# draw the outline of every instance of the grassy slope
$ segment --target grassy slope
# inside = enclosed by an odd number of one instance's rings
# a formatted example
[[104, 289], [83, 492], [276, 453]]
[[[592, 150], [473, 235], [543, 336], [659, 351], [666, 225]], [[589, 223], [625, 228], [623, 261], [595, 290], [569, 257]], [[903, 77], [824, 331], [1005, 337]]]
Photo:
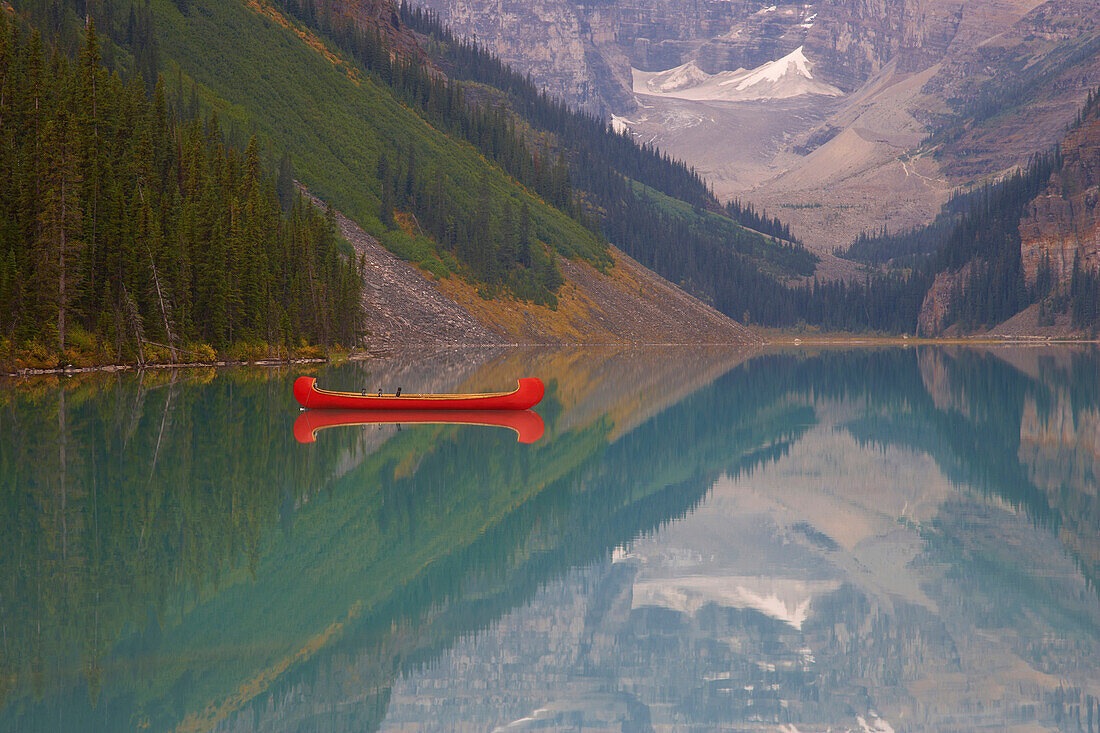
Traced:
[[290, 23], [266, 6], [252, 1], [252, 8], [238, 1], [195, 0], [184, 17], [170, 0], [153, 0], [160, 51], [169, 63], [168, 79], [176, 66], [218, 98], [212, 103], [239, 128], [257, 132], [271, 143], [290, 152], [299, 179], [315, 193], [357, 221], [375, 236], [383, 232], [378, 216], [380, 189], [376, 176], [378, 156], [384, 151], [391, 161], [398, 159], [398, 150], [414, 149], [418, 165], [439, 171], [453, 201], [461, 208], [472, 212], [479, 183], [486, 176], [497, 207], [510, 198], [517, 206], [526, 199], [531, 209], [536, 235], [566, 256], [602, 261], [607, 257], [598, 238], [570, 218], [536, 198], [487, 161], [469, 144], [454, 140], [429, 125], [361, 71], [310, 35], [307, 44], [300, 28], [283, 26]]
[[812, 275], [818, 258], [807, 250], [778, 244], [774, 239], [737, 223], [727, 216], [704, 210], [697, 210], [687, 202], [672, 197], [636, 181], [631, 182], [637, 196], [644, 195], [650, 201], [651, 205], [662, 213], [686, 221], [693, 230], [714, 232], [733, 245], [734, 249], [755, 261], [761, 270], [779, 279]]

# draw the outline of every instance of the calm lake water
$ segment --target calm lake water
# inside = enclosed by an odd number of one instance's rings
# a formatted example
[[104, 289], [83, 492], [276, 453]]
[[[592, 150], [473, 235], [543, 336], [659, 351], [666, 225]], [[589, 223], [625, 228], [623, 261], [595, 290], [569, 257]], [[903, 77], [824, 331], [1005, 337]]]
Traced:
[[499, 389], [530, 373], [547, 380], [540, 440], [526, 445], [507, 427], [372, 424], [304, 430], [289, 386], [303, 370], [233, 370], [86, 376], [0, 386], [0, 731], [12, 731], [729, 730], [865, 731], [1019, 729], [1100, 730], [1100, 360], [1095, 351], [1042, 348], [974, 350], [922, 348], [739, 353], [716, 350], [463, 351], [410, 355], [312, 370], [324, 387], [418, 391]]

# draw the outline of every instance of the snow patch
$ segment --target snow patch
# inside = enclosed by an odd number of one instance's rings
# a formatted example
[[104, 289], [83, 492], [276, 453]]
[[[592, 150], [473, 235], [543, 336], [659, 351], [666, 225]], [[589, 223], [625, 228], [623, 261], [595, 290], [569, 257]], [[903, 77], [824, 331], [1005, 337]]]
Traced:
[[624, 117], [623, 117], [612, 114], [611, 125], [614, 132], [621, 134], [625, 132], [630, 132], [630, 126], [636, 123]]
[[810, 61], [800, 46], [782, 58], [768, 62], [751, 70], [739, 69], [709, 75], [691, 61], [675, 68], [659, 72], [645, 72], [633, 68], [633, 90], [635, 94], [698, 101], [745, 101], [787, 98], [806, 95], [842, 96], [843, 92], [837, 88], [814, 78]]

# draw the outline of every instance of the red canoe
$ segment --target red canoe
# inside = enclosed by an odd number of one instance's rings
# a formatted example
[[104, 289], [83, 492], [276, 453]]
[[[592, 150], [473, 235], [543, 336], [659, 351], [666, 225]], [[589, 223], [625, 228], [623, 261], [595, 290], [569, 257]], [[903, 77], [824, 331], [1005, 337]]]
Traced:
[[295, 381], [293, 389], [295, 397], [302, 407], [312, 409], [385, 410], [525, 410], [537, 404], [544, 395], [544, 384], [537, 378], [521, 378], [516, 390], [509, 392], [475, 394], [403, 395], [399, 397], [392, 395], [379, 396], [352, 392], [339, 392], [323, 390], [316, 387], [316, 378], [302, 376]]
[[308, 410], [301, 413], [296, 420], [293, 427], [294, 436], [299, 443], [311, 443], [315, 441], [317, 432], [323, 429], [341, 426], [362, 426], [374, 424], [411, 424], [418, 423], [474, 425], [507, 427], [515, 431], [519, 443], [534, 443], [542, 437], [544, 430], [543, 421], [538, 414], [530, 411], [508, 410], [491, 411], [481, 410], [328, 410], [320, 411]]

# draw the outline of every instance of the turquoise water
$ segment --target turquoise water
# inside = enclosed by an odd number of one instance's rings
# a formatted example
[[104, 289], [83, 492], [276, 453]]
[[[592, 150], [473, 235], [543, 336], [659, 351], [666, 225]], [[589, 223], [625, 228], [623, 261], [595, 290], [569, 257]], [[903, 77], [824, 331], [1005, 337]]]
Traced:
[[[0, 400], [0, 730], [520, 730], [954, 730], [1024, 728], [1100, 731], [1100, 495], [1100, 361], [1095, 352], [1044, 347], [980, 351], [924, 348], [743, 353], [711, 350], [475, 351], [409, 354], [312, 370], [232, 370], [83, 376], [4, 385]], [[547, 397], [537, 408], [546, 432], [529, 446], [505, 427], [371, 424], [322, 429], [311, 444], [296, 440], [292, 380], [307, 371], [325, 388], [420, 391], [500, 389], [527, 373], [547, 381]]]

